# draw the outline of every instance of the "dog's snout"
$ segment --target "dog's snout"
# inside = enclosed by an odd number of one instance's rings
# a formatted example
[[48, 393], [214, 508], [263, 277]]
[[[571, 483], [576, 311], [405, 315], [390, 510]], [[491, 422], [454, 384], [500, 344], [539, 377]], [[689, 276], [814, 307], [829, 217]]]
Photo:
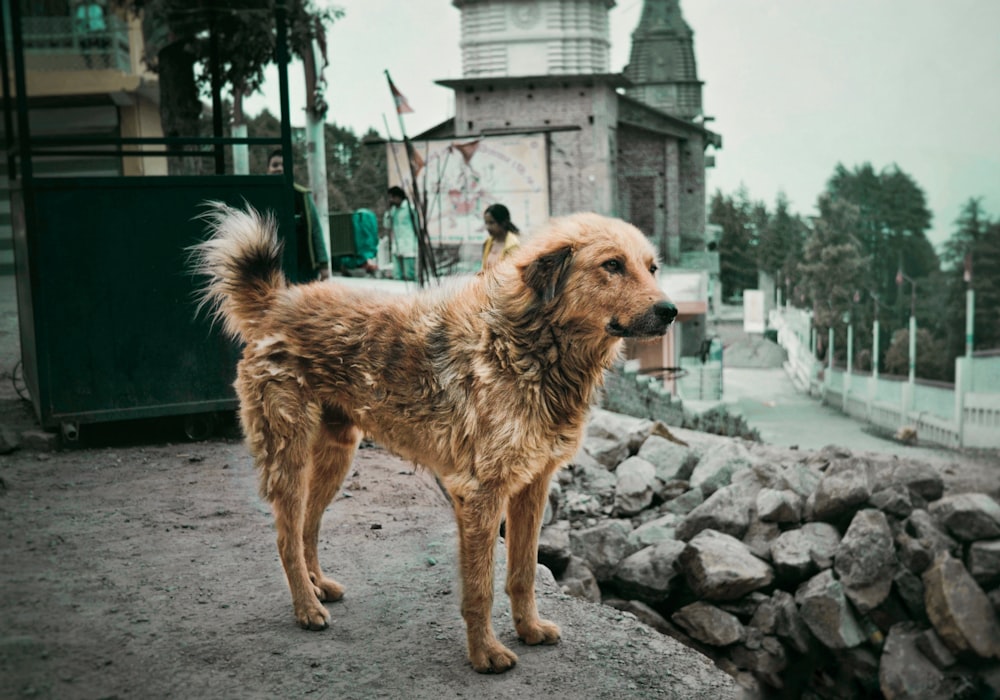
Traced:
[[654, 306], [654, 311], [659, 318], [668, 323], [674, 320], [678, 312], [677, 307], [672, 303], [668, 301], [659, 301]]

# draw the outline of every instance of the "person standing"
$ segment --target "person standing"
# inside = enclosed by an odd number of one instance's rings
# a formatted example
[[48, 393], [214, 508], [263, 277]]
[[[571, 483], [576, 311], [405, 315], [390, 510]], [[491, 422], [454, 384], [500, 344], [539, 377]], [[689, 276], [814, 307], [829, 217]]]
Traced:
[[391, 236], [391, 241], [395, 278], [411, 281], [416, 280], [416, 258], [418, 250], [418, 242], [416, 230], [416, 214], [403, 189], [398, 186], [392, 186], [387, 191], [390, 206], [384, 216], [384, 226]]
[[[297, 249], [297, 267], [298, 281], [305, 282], [321, 279], [325, 280], [330, 277], [328, 253], [318, 210], [308, 188], [293, 182], [295, 194], [295, 221]], [[282, 150], [274, 150], [269, 156], [267, 164], [267, 174], [284, 174]]]
[[489, 206], [484, 213], [484, 223], [488, 236], [483, 245], [482, 270], [487, 270], [520, 246], [518, 234], [520, 230], [512, 223], [508, 207], [498, 203]]

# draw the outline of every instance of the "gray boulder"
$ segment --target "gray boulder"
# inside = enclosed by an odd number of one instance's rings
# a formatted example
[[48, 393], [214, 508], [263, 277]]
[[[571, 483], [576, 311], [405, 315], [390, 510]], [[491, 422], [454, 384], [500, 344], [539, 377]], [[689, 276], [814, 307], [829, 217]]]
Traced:
[[735, 472], [749, 467], [752, 462], [749, 452], [739, 443], [727, 441], [715, 445], [707, 450], [694, 469], [689, 480], [693, 487], [699, 487], [706, 497], [730, 483]]
[[879, 606], [889, 596], [897, 566], [892, 532], [884, 514], [880, 510], [866, 509], [856, 513], [836, 551], [834, 569], [844, 587], [846, 594], [859, 612], [866, 613]]
[[793, 490], [764, 488], [757, 495], [756, 504], [758, 516], [762, 521], [780, 523], [797, 523], [801, 521], [803, 504], [803, 498]]
[[909, 516], [914, 507], [910, 491], [902, 484], [894, 484], [873, 493], [869, 501], [870, 505], [892, 516], [903, 519]]
[[558, 582], [562, 591], [568, 595], [595, 603], [600, 603], [602, 596], [597, 580], [585, 561], [579, 557], [573, 556], [569, 561], [567, 566]]
[[973, 542], [970, 547], [967, 560], [969, 572], [978, 583], [983, 586], [990, 586], [1000, 581], [1000, 540]]
[[676, 533], [677, 538], [686, 541], [705, 529], [711, 529], [731, 535], [737, 538], [742, 538], [750, 522], [750, 512], [753, 502], [749, 495], [734, 486], [727, 486], [716, 491], [688, 514], [678, 526]]
[[946, 552], [956, 556], [960, 555], [961, 549], [960, 545], [953, 539], [939, 528], [933, 517], [924, 509], [915, 509], [905, 521], [904, 531], [916, 538], [934, 557], [939, 553]]
[[542, 528], [538, 539], [538, 562], [545, 565], [557, 578], [564, 572], [572, 555], [569, 537], [569, 523], [562, 519]]
[[876, 492], [894, 485], [899, 485], [907, 489], [913, 497], [928, 502], [941, 498], [944, 490], [944, 483], [941, 474], [930, 464], [912, 459], [902, 460], [893, 458], [888, 460], [877, 460], [872, 463], [872, 490]]
[[649, 436], [643, 443], [636, 456], [646, 460], [654, 466], [657, 479], [663, 484], [677, 480], [684, 481], [688, 480], [698, 460], [698, 455], [688, 447], [677, 444], [661, 436], [653, 434]]
[[606, 581], [611, 579], [620, 561], [634, 552], [628, 538], [632, 528], [628, 521], [611, 519], [603, 521], [592, 527], [569, 531], [571, 549], [574, 555], [584, 560], [593, 572], [598, 581]]
[[769, 585], [773, 580], [773, 571], [767, 563], [754, 556], [744, 544], [732, 536], [712, 530], [703, 530], [688, 543], [679, 557], [680, 566], [691, 589], [701, 598], [708, 600], [732, 600]]
[[801, 585], [796, 592], [795, 597], [803, 621], [815, 637], [829, 649], [844, 649], [854, 647], [865, 641], [865, 635], [849, 605], [841, 583], [835, 579], [832, 570], [826, 569]]
[[775, 623], [774, 632], [788, 643], [790, 647], [799, 653], [804, 654], [809, 651], [811, 635], [808, 628], [803, 621], [799, 613], [794, 597], [788, 592], [778, 589], [773, 593], [771, 600], [775, 610]]
[[890, 630], [881, 653], [879, 672], [879, 687], [886, 700], [946, 700], [951, 696], [943, 694], [946, 690], [944, 674], [918, 650], [917, 641], [921, 635], [920, 627], [910, 622], [896, 623]]
[[870, 467], [867, 461], [861, 458], [850, 458], [831, 462], [809, 501], [811, 507], [807, 515], [814, 520], [832, 520], [848, 513], [867, 501], [872, 494], [869, 473]]
[[[626, 457], [635, 454], [650, 435], [655, 424], [649, 420], [612, 412], [597, 408], [591, 410], [586, 432], [587, 438], [596, 438], [623, 442], [627, 452]], [[624, 456], [619, 462], [624, 461]]]
[[704, 502], [705, 498], [700, 488], [693, 488], [664, 504], [661, 510], [666, 513], [671, 513], [679, 515], [685, 515], [689, 513]]
[[589, 455], [607, 470], [612, 471], [629, 456], [629, 452], [627, 440], [602, 437], [586, 436], [583, 442], [583, 448]]
[[1000, 537], [1000, 507], [994, 499], [983, 493], [964, 493], [944, 497], [930, 505], [930, 512], [950, 535], [963, 542], [967, 542]]
[[765, 561], [771, 562], [771, 548], [774, 542], [782, 533], [778, 524], [766, 522], [752, 517], [750, 523], [742, 539], [743, 542], [755, 556]]
[[737, 617], [714, 606], [703, 602], [696, 602], [681, 608], [671, 616], [671, 620], [678, 625], [688, 634], [696, 640], [715, 647], [728, 646], [741, 640], [744, 636], [744, 630], [743, 626]]
[[675, 533], [680, 517], [671, 513], [667, 513], [636, 528], [629, 534], [629, 542], [637, 548], [647, 547], [663, 541], [676, 539]]
[[615, 573], [614, 580], [617, 588], [628, 596], [652, 603], [663, 601], [669, 597], [678, 575], [676, 564], [685, 547], [684, 543], [673, 540], [665, 540], [657, 544], [642, 549], [621, 561]]
[[826, 522], [807, 523], [800, 528], [783, 532], [772, 542], [770, 554], [771, 561], [779, 578], [792, 581], [800, 581], [813, 575], [820, 569], [828, 567], [840, 543], [840, 536], [836, 528]]
[[925, 590], [925, 604], [928, 616], [935, 629], [947, 646], [955, 653], [971, 652], [983, 658], [1000, 658], [1000, 629], [990, 601], [960, 561], [945, 553], [939, 555], [923, 575]]
[[615, 473], [616, 477], [614, 504], [616, 513], [627, 516], [637, 514], [646, 508], [652, 503], [656, 482], [655, 470], [652, 464], [639, 457], [630, 457], [619, 465]]

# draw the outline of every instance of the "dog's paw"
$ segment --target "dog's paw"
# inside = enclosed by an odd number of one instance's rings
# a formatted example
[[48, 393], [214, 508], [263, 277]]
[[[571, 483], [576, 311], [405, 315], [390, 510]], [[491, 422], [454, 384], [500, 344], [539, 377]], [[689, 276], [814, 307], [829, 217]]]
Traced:
[[314, 592], [318, 600], [326, 602], [333, 602], [341, 600], [344, 596], [345, 588], [335, 580], [327, 578], [310, 573], [310, 579], [313, 585]]
[[302, 628], [313, 631], [325, 630], [328, 626], [330, 617], [329, 613], [323, 606], [319, 605], [317, 600], [317, 605], [302, 609], [296, 608], [296, 618], [298, 623]]
[[558, 643], [561, 637], [560, 628], [555, 624], [549, 621], [540, 619], [531, 624], [525, 623], [516, 626], [518, 636], [526, 645], [536, 645], [541, 644], [552, 645]]
[[474, 669], [480, 673], [503, 673], [515, 666], [518, 659], [517, 655], [495, 640], [476, 650], [470, 650], [469, 659]]

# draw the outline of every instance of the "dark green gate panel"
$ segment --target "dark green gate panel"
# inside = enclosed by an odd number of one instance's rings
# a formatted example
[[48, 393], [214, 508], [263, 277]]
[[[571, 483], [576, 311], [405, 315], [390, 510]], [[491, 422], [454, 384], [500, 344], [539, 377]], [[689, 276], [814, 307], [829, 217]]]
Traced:
[[[187, 247], [205, 238], [205, 225], [198, 217], [206, 200], [220, 200], [240, 207], [246, 202], [277, 215], [281, 233], [294, 231], [293, 197], [280, 178], [260, 176], [35, 179], [30, 196], [13, 198], [24, 211], [15, 213], [15, 245], [18, 258], [22, 353], [26, 378], [40, 423], [47, 428], [66, 422], [84, 423], [232, 409], [237, 405], [232, 385], [239, 348], [202, 314], [196, 317], [195, 280], [189, 273]], [[286, 270], [292, 270], [296, 256], [294, 235], [285, 240]]]

